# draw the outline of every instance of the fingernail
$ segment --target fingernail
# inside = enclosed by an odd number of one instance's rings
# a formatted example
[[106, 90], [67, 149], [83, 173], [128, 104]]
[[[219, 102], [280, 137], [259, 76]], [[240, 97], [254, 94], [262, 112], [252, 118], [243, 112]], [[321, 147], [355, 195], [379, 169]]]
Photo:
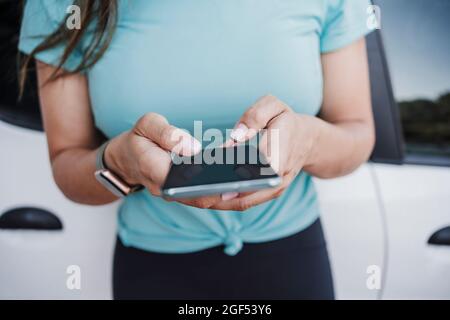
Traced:
[[238, 197], [239, 193], [237, 192], [226, 192], [228, 193], [223, 193], [221, 196], [222, 200], [225, 201], [231, 200], [237, 197]]
[[201, 146], [200, 142], [193, 138], [188, 139], [187, 137], [187, 139], [183, 139], [183, 150], [188, 151], [194, 154], [195, 154], [201, 151], [202, 146]]
[[244, 124], [240, 123], [236, 126], [235, 130], [234, 128], [230, 134], [230, 136], [231, 138], [236, 141], [243, 141], [245, 138], [248, 131], [248, 127]]

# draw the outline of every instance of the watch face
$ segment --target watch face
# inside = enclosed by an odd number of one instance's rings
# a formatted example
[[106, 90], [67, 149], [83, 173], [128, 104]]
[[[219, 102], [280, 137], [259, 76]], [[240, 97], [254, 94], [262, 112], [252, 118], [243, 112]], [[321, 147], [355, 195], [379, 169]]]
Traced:
[[108, 170], [99, 170], [95, 172], [95, 176], [98, 181], [106, 188], [112, 193], [118, 197], [124, 197], [128, 195], [128, 194], [132, 192], [132, 189], [112, 173]]

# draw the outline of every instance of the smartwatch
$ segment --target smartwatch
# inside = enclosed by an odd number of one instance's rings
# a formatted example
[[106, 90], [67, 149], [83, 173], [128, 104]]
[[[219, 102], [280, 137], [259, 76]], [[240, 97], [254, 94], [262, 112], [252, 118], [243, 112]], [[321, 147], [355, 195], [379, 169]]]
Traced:
[[130, 186], [119, 177], [106, 167], [104, 160], [104, 154], [109, 141], [103, 144], [97, 151], [95, 176], [98, 181], [108, 190], [116, 196], [122, 198], [132, 193], [134, 193], [143, 189], [143, 186], [140, 185], [136, 186]]

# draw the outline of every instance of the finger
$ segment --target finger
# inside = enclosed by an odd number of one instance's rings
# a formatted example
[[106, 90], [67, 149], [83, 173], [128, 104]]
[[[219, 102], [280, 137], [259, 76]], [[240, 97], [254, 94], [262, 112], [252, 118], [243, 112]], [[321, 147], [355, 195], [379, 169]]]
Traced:
[[164, 182], [169, 172], [172, 161], [169, 153], [168, 153], [153, 142], [145, 137], [137, 136], [136, 151], [134, 151], [138, 154], [137, 163], [139, 171], [145, 180], [140, 183], [145, 185], [149, 183], [161, 186]]
[[221, 210], [244, 211], [250, 209], [250, 208], [274, 199], [280, 196], [289, 185], [292, 181], [295, 175], [289, 174], [284, 176], [281, 185], [275, 188], [266, 189], [254, 192], [244, 196], [241, 195], [240, 197], [227, 201], [222, 201], [218, 203], [211, 207], [210, 209]]
[[208, 196], [196, 198], [188, 199], [171, 199], [183, 204], [194, 207], [199, 208], [205, 209], [210, 208], [221, 201], [222, 201], [221, 196], [219, 195], [211, 195], [213, 196]]
[[232, 139], [229, 139], [223, 143], [220, 147], [224, 148], [228, 148], [233, 147], [237, 145], [236, 141]]
[[160, 186], [154, 183], [149, 182], [144, 185], [147, 190], [154, 196], [160, 197], [162, 195], [161, 191]]
[[267, 189], [255, 192], [247, 196], [241, 197], [226, 201], [222, 201], [218, 203], [210, 208], [216, 210], [237, 211], [244, 211], [250, 209], [250, 208], [275, 198], [280, 189], [276, 188], [277, 189]]
[[149, 113], [139, 120], [135, 127], [135, 132], [139, 135], [143, 136], [157, 144], [163, 149], [178, 154], [185, 156], [191, 156], [201, 151], [201, 143], [193, 137], [187, 132], [181, 129], [175, 127], [169, 124], [166, 118], [161, 115], [154, 113]]
[[221, 194], [221, 200], [224, 201], [228, 201], [236, 198], [240, 195], [239, 194], [238, 192], [229, 192]]
[[271, 150], [270, 146], [271, 142], [270, 136], [270, 132], [266, 130], [263, 133], [260, 137], [258, 147], [259, 152], [260, 152], [265, 156], [266, 160], [270, 163], [271, 158], [269, 152]]
[[[269, 129], [264, 131], [259, 140], [258, 149], [262, 156], [261, 161], [265, 164], [269, 164], [274, 171], [281, 175], [284, 173], [282, 167], [284, 163], [285, 157], [282, 156], [280, 148], [280, 134], [278, 128], [273, 128], [269, 125]], [[263, 157], [265, 160], [263, 161]]]
[[266, 128], [268, 124], [271, 120], [289, 109], [286, 105], [273, 96], [269, 95], [262, 98], [246, 111], [240, 119], [230, 135], [233, 140], [238, 141], [243, 141], [251, 139], [259, 130]]
[[153, 183], [158, 186], [162, 186], [168, 175], [172, 162], [170, 155], [162, 150], [158, 147], [148, 148], [145, 155], [141, 158], [140, 163], [141, 173]]

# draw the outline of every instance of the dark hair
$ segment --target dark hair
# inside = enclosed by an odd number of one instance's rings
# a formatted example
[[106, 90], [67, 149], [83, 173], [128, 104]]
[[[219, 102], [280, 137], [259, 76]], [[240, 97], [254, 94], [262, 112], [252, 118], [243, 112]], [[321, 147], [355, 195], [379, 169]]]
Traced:
[[[52, 81], [64, 75], [82, 72], [93, 66], [103, 55], [109, 46], [116, 28], [118, 9], [118, 4], [117, 0], [75, 0], [73, 4], [78, 6], [81, 10], [81, 28], [71, 30], [66, 27], [66, 20], [68, 16], [63, 20], [55, 31], [49, 35], [28, 55], [22, 60], [19, 72], [19, 78], [20, 96], [22, 96], [26, 80], [27, 73], [30, 63], [38, 53], [42, 52], [60, 45], [64, 45], [65, 49], [54, 73], [48, 81]], [[83, 56], [81, 61], [75, 69], [70, 71], [61, 69], [65, 63], [77, 47], [85, 34], [88, 28], [92, 28], [93, 33], [87, 46], [82, 52]]]

